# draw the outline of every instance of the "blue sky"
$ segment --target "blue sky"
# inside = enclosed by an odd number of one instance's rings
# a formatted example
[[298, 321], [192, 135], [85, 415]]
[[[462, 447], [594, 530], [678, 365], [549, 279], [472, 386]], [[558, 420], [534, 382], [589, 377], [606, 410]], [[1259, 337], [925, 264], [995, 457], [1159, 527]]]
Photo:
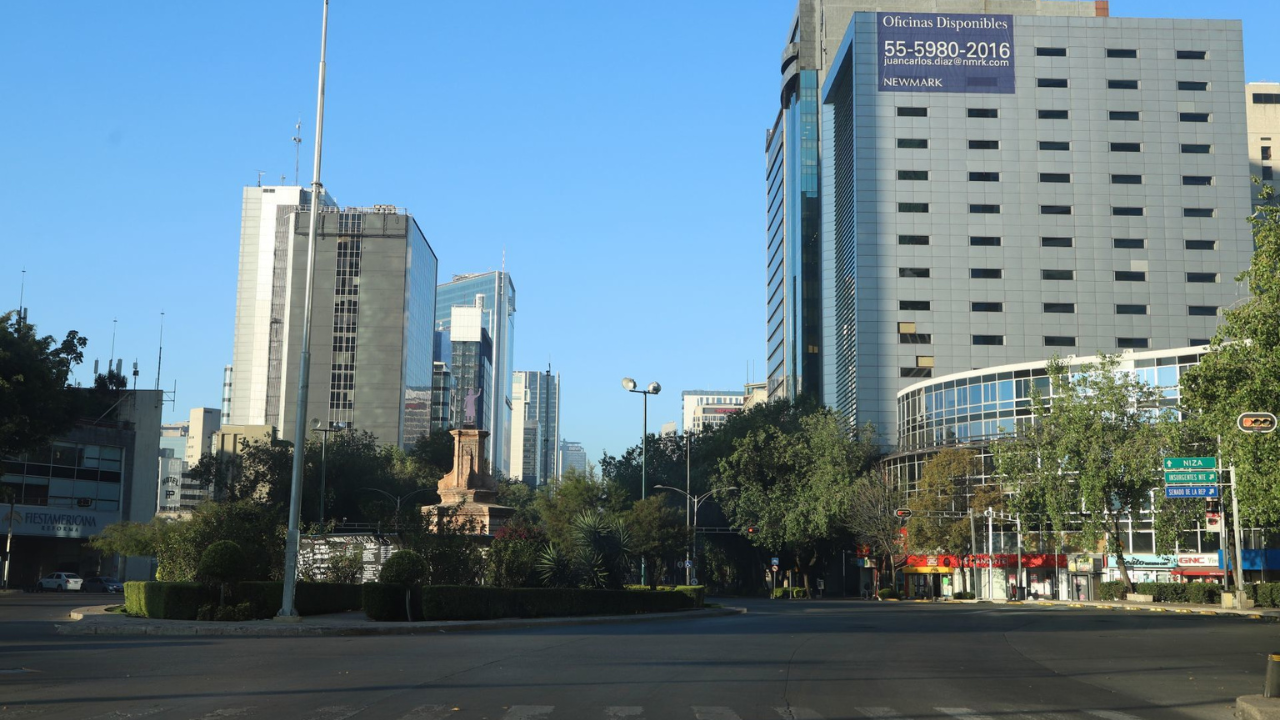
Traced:
[[[794, 2], [500, 3], [336, 2], [331, 9], [323, 181], [342, 205], [396, 204], [413, 213], [440, 258], [440, 277], [507, 266], [517, 286], [516, 369], [553, 368], [563, 374], [563, 436], [584, 442], [591, 460], [639, 441], [641, 400], [620, 388], [623, 375], [665, 386], [650, 403], [650, 429], [679, 418], [681, 389], [731, 389], [764, 376], [764, 134], [777, 112], [779, 58]], [[222, 366], [231, 361], [241, 187], [294, 177], [294, 122], [303, 119], [300, 182], [310, 182], [320, 2], [13, 4], [0, 30], [0, 94], [7, 110], [0, 115], [0, 308], [16, 307], [24, 267], [30, 318], [46, 334], [76, 329], [90, 338], [88, 361], [77, 377], [87, 382], [94, 358], [107, 360], [116, 318], [116, 356], [140, 365], [140, 387], [154, 386], [161, 311], [165, 312], [163, 388], [177, 387], [176, 408], [166, 408], [166, 420], [185, 418], [189, 407], [220, 405]], [[1111, 1], [1113, 16], [1223, 17], [1244, 19], [1247, 80], [1278, 79], [1272, 2]]]

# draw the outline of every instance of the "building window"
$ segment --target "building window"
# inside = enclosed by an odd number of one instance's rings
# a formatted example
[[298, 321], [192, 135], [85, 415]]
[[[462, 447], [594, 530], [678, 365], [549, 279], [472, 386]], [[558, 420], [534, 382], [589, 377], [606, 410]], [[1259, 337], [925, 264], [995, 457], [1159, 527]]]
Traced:
[[1212, 251], [1216, 249], [1216, 241], [1210, 240], [1185, 240], [1184, 245], [1186, 250], [1203, 251]]
[[1261, 146], [1260, 150], [1261, 154], [1261, 160], [1266, 161], [1272, 160], [1272, 146]]
[[1067, 57], [1067, 48], [1063, 47], [1036, 47], [1036, 55], [1043, 57]]
[[972, 214], [999, 214], [1002, 206], [994, 204], [969, 204], [969, 212]]
[[932, 368], [910, 367], [902, 367], [900, 370], [900, 378], [928, 378], [932, 377]]
[[1121, 206], [1112, 208], [1112, 216], [1131, 217], [1144, 216], [1144, 208], [1140, 207]]
[[1042, 183], [1071, 183], [1071, 175], [1068, 173], [1040, 173], [1039, 180]]
[[929, 179], [929, 171], [925, 170], [897, 170], [897, 180], [926, 181]]
[[1139, 80], [1124, 79], [1122, 80], [1108, 80], [1108, 89], [1119, 90], [1135, 90], [1139, 89]]
[[1069, 336], [1044, 336], [1044, 345], [1047, 347], [1074, 347], [1076, 344], [1076, 338]]
[[1042, 151], [1070, 151], [1070, 141], [1039, 141], [1039, 149]]
[[1066, 110], [1038, 110], [1038, 118], [1044, 120], [1064, 120], [1069, 119], [1069, 112]]
[[1211, 113], [1195, 112], [1181, 112], [1179, 115], [1179, 121], [1187, 123], [1208, 123], [1211, 119]]
[[1113, 238], [1113, 245], [1114, 249], [1133, 250], [1145, 249], [1145, 239], [1139, 238]]
[[1216, 316], [1218, 313], [1218, 306], [1203, 306], [1193, 305], [1188, 307], [1188, 315], [1193, 316]]
[[1068, 88], [1068, 80], [1064, 78], [1037, 78], [1037, 87], [1042, 88]]
[[899, 301], [899, 311], [930, 311], [931, 307], [931, 301], [906, 300]]
[[971, 236], [969, 239], [970, 246], [981, 247], [992, 247], [1001, 246], [1003, 240], [999, 237], [985, 236]]
[[1142, 271], [1114, 271], [1114, 278], [1116, 282], [1146, 282], [1146, 273]]
[[1113, 174], [1111, 177], [1111, 184], [1134, 185], [1138, 185], [1143, 184], [1143, 176], [1138, 174]]
[[1040, 208], [1040, 214], [1045, 215], [1072, 215], [1072, 208], [1068, 205], [1042, 205]]
[[1004, 337], [1000, 335], [972, 335], [972, 344], [979, 346], [999, 346], [1004, 345]]
[[994, 268], [971, 268], [970, 273], [972, 279], [1000, 279], [1002, 276], [1002, 270]]
[[1176, 59], [1183, 60], [1205, 60], [1207, 57], [1207, 51], [1199, 50], [1176, 50]]
[[1213, 218], [1217, 212], [1212, 208], [1183, 208], [1183, 216], [1186, 218]]
[[994, 108], [968, 108], [967, 112], [968, 118], [984, 118], [982, 119], [998, 118], [998, 109]]
[[1069, 237], [1041, 237], [1041, 243], [1042, 247], [1051, 248], [1069, 248], [1073, 247], [1073, 238]]
[[1214, 184], [1212, 176], [1189, 176], [1185, 175], [1181, 177], [1183, 186], [1210, 186]]
[[1148, 315], [1148, 306], [1143, 304], [1117, 304], [1115, 307], [1115, 313], [1118, 315]]
[[1124, 49], [1108, 48], [1106, 51], [1106, 57], [1110, 59], [1136, 59], [1138, 56], [1138, 51], [1135, 49]]
[[1142, 151], [1142, 147], [1141, 143], [1127, 142], [1112, 142], [1110, 145], [1110, 151], [1113, 152], [1139, 153]]
[[899, 106], [897, 109], [897, 116], [902, 117], [927, 117], [928, 113], [928, 107], [909, 107]]
[[1003, 312], [1003, 302], [984, 302], [976, 301], [971, 303], [971, 312], [994, 313], [998, 313]]
[[1181, 144], [1180, 149], [1182, 154], [1210, 154], [1212, 151], [1212, 146], [1208, 144]]
[[1075, 314], [1075, 303], [1051, 302], [1047, 302], [1043, 304], [1043, 312], [1047, 314]]
[[1122, 349], [1147, 349], [1149, 346], [1149, 340], [1145, 338], [1119, 337], [1116, 340], [1116, 347]]
[[970, 150], [998, 150], [1000, 146], [1000, 142], [997, 140], [968, 140], [968, 146]]
[[899, 268], [899, 278], [930, 278], [930, 269], [926, 268], [917, 268], [905, 267], [903, 268]]
[[910, 138], [899, 138], [897, 141], [897, 147], [901, 149], [928, 149], [928, 139]]
[[1272, 93], [1252, 93], [1251, 99], [1253, 104], [1280, 104], [1280, 94]]
[[917, 203], [903, 202], [898, 204], [898, 211], [901, 213], [929, 213], [929, 203]]
[[971, 172], [967, 174], [970, 182], [1000, 182], [1000, 172]]
[[1041, 276], [1042, 280], [1062, 281], [1067, 281], [1074, 280], [1074, 270], [1041, 270]]
[[931, 335], [919, 333], [899, 333], [899, 343], [912, 345], [921, 344], [931, 344]]
[[925, 235], [898, 235], [898, 245], [930, 245], [930, 237]]
[[1205, 81], [1177, 81], [1177, 89], [1180, 91], [1207, 91], [1209, 88], [1209, 83]]
[[1189, 283], [1218, 283], [1218, 273], [1202, 272], [1186, 272], [1186, 281]]
[[1264, 181], [1271, 181], [1274, 179], [1273, 174], [1273, 168], [1270, 166], [1262, 166], [1262, 172], [1261, 179]]
[[1206, 346], [1211, 344], [1210, 339], [1206, 338], [1191, 338], [1188, 343], [1188, 346]]
[[1140, 121], [1140, 111], [1109, 111], [1109, 119], [1113, 121]]

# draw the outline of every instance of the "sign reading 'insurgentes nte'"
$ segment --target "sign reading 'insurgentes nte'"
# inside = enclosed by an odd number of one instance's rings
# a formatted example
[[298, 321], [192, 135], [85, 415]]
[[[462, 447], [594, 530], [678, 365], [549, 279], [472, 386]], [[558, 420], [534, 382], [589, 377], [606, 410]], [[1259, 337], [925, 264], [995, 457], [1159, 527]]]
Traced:
[[1011, 94], [1015, 92], [1013, 19], [1011, 15], [914, 13], [885, 13], [877, 13], [878, 31], [878, 74], [880, 91], [972, 93], [994, 93]]

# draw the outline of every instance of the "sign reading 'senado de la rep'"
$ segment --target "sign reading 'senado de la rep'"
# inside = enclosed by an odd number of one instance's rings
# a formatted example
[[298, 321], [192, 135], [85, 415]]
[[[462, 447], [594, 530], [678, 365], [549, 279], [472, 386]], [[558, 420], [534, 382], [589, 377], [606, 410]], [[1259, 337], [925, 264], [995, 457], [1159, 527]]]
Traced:
[[1011, 94], [1015, 92], [1013, 17], [1009, 15], [974, 14], [906, 13], [877, 12], [878, 34], [878, 75], [880, 91], [917, 92], [983, 93]]

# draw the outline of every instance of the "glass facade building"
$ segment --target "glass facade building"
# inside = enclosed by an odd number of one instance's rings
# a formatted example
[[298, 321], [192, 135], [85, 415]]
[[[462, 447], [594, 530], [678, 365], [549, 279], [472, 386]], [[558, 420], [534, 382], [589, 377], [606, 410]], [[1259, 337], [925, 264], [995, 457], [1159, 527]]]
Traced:
[[559, 477], [561, 470], [558, 449], [560, 442], [560, 376], [547, 371], [516, 371], [513, 376], [514, 398], [510, 480], [523, 482], [533, 487], [546, 484]]

